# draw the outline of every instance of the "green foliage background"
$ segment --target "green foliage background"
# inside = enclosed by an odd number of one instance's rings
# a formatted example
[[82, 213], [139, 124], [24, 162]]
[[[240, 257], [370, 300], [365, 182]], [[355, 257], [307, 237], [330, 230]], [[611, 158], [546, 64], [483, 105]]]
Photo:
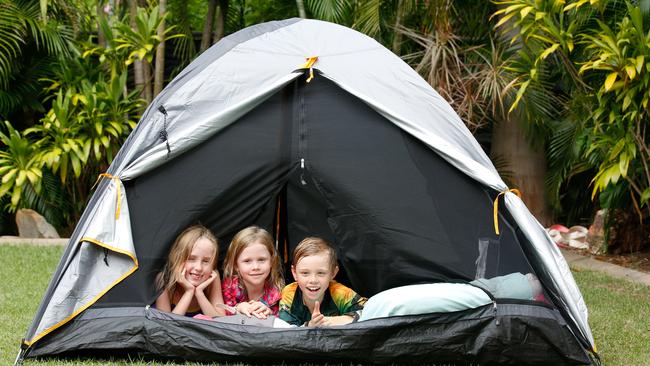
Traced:
[[[546, 190], [557, 221], [584, 225], [600, 207], [610, 209], [610, 225], [620, 233], [633, 222], [639, 229], [622, 249], [637, 250], [650, 240], [646, 227], [650, 225], [650, 152], [647, 135], [649, 86], [650, 0], [507, 0], [476, 2], [445, 0], [274, 0], [219, 0], [217, 14], [223, 13], [225, 35], [256, 23], [298, 16], [301, 4], [307, 17], [336, 22], [368, 34], [402, 57], [449, 102], [488, 152], [493, 125], [515, 120], [526, 130], [528, 143], [545, 149], [548, 166]], [[208, 13], [208, 1], [168, 1], [165, 17], [158, 15], [157, 1], [140, 2], [135, 25], [129, 19], [128, 0], [113, 9], [114, 1], [0, 0], [0, 117], [7, 122], [0, 123], [0, 233], [12, 233], [12, 214], [19, 208], [35, 208], [67, 235], [80, 215], [97, 178], [105, 170], [146, 106], [142, 87], [133, 80], [135, 64], [153, 65], [156, 48], [164, 40], [174, 52], [166, 52], [175, 70], [165, 75], [167, 82], [198, 54], [198, 41]], [[494, 161], [506, 181], [516, 173], [505, 159], [494, 155]], [[156, 33], [164, 17], [167, 26], [162, 37]], [[106, 39], [100, 44], [98, 32]]]

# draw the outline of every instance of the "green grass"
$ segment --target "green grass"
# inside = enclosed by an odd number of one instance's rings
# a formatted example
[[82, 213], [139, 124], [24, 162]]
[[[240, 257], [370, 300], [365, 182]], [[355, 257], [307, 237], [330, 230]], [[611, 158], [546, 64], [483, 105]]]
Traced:
[[[590, 312], [590, 324], [604, 365], [647, 365], [650, 359], [650, 287], [612, 278], [600, 273], [588, 271], [574, 271], [575, 278], [580, 287]], [[7, 365], [13, 363], [20, 343], [36, 311], [45, 289], [63, 251], [62, 247], [0, 246], [0, 364]], [[98, 360], [55, 360], [41, 361], [27, 360], [23, 365], [98, 365], [181, 365], [173, 362], [156, 362], [140, 360], [118, 360], [114, 361]], [[182, 365], [199, 365], [195, 363], [183, 363]]]
[[573, 272], [589, 310], [589, 321], [597, 349], [600, 355], [604, 365], [648, 365], [650, 361], [650, 286], [635, 283], [610, 277], [601, 273], [589, 271], [574, 271]]

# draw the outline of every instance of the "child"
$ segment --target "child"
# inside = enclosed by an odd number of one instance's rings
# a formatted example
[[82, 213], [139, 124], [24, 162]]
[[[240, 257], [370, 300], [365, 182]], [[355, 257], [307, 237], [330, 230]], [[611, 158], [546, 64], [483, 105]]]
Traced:
[[278, 303], [281, 297], [280, 290], [284, 285], [280, 260], [278, 255], [273, 245], [273, 239], [267, 231], [257, 226], [252, 226], [242, 230], [235, 235], [228, 249], [224, 265], [224, 278], [222, 283], [223, 295], [226, 305], [233, 306], [237, 313], [264, 319], [271, 315], [278, 315]]
[[185, 229], [177, 238], [171, 249], [164, 270], [157, 276], [156, 283], [158, 288], [163, 290], [155, 302], [155, 307], [160, 310], [191, 317], [199, 314], [203, 314], [210, 317], [225, 315], [225, 311], [218, 307], [218, 304], [223, 304], [219, 274], [214, 270], [217, 262], [218, 248], [217, 240], [210, 230], [202, 226], [198, 225]]
[[282, 298], [280, 302], [280, 318], [293, 325], [322, 326], [327, 326], [348, 324], [358, 318], [357, 312], [363, 308], [366, 300], [351, 289], [332, 280], [338, 272], [336, 253], [333, 248], [321, 238], [309, 237], [301, 241], [294, 251], [293, 260], [291, 269], [295, 282], [285, 287], [282, 292]]

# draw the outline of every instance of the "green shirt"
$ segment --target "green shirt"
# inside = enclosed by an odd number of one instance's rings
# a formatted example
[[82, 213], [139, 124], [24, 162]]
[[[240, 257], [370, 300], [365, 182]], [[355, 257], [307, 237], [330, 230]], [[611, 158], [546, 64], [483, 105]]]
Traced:
[[[329, 285], [329, 291], [325, 292], [324, 297], [320, 306], [320, 312], [325, 316], [337, 316], [350, 314], [362, 309], [367, 299], [359, 295], [351, 289], [332, 280]], [[279, 317], [290, 324], [295, 325], [301, 325], [305, 324], [311, 320], [311, 312], [304, 303], [302, 293], [297, 283], [295, 282], [284, 287], [282, 291], [282, 297], [280, 301], [280, 308]]]

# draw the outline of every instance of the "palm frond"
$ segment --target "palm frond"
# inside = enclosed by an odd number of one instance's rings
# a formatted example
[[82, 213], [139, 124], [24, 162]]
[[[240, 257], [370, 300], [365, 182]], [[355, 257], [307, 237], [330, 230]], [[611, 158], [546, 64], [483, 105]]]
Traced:
[[44, 110], [40, 97], [46, 84], [46, 78], [53, 77], [59, 61], [56, 57], [50, 56], [31, 58], [23, 64], [17, 65], [9, 80], [11, 87], [4, 89], [0, 89], [0, 115], [6, 118], [13, 112], [19, 109], [29, 109], [41, 112]]
[[22, 47], [25, 43], [26, 27], [24, 22], [19, 15], [20, 11], [16, 5], [11, 2], [3, 2], [0, 5], [0, 88], [5, 88], [14, 69], [15, 61], [22, 53]]
[[578, 156], [575, 152], [575, 146], [578, 130], [578, 125], [567, 120], [562, 120], [554, 124], [554, 129], [549, 139], [547, 151], [547, 160], [548, 166], [547, 175], [545, 179], [545, 184], [551, 205], [556, 212], [561, 211], [560, 191], [561, 187], [566, 181], [571, 171], [578, 160]]
[[306, 7], [314, 18], [342, 24], [346, 24], [352, 7], [352, 1], [346, 0], [307, 0], [305, 3]]
[[510, 100], [514, 100], [515, 94], [513, 90], [508, 87], [515, 76], [509, 70], [511, 51], [505, 49], [502, 45], [490, 38], [490, 47], [476, 49], [474, 53], [480, 60], [476, 64], [477, 71], [476, 75], [478, 86], [477, 92], [486, 102], [487, 100], [493, 116], [503, 118], [507, 110], [506, 106]]
[[381, 0], [368, 0], [361, 3], [361, 4], [356, 10], [355, 19], [352, 28], [366, 34], [371, 37], [376, 38], [380, 37], [381, 27], [381, 18], [380, 13], [382, 2]]
[[514, 179], [515, 175], [512, 169], [512, 165], [508, 159], [502, 155], [497, 154], [489, 156], [495, 168], [506, 185], [510, 186], [514, 186]]
[[50, 19], [46, 25], [39, 25], [32, 22], [28, 22], [30, 25], [29, 29], [38, 47], [42, 47], [48, 54], [59, 55], [66, 57], [70, 56], [69, 46], [73, 40], [73, 35], [71, 29], [64, 25]]
[[179, 63], [172, 73], [172, 75], [175, 75], [187, 66], [192, 59], [196, 56], [197, 50], [194, 42], [187, 2], [183, 1], [178, 6], [177, 12], [178, 22], [180, 32], [179, 33], [185, 36], [177, 38], [173, 41], [174, 47], [174, 55], [179, 59]]

